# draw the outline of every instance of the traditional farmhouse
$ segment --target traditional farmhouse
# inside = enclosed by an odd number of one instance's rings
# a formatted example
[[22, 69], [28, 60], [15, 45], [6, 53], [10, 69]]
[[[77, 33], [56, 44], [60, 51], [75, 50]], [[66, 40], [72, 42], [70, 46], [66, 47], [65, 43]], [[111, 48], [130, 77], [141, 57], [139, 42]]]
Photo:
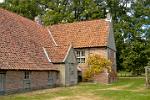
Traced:
[[95, 77], [95, 81], [103, 83], [109, 83], [115, 80], [116, 80], [116, 49], [113, 31], [111, 19], [111, 17], [106, 18], [108, 19], [95, 20], [89, 21], [73, 22], [75, 23], [61, 24], [57, 25], [49, 26], [49, 30], [50, 30], [53, 36], [56, 43], [66, 45], [64, 44], [72, 43], [73, 47], [75, 51], [79, 69], [82, 73], [89, 67], [86, 62], [90, 54], [98, 54], [108, 59], [112, 62], [112, 73], [108, 73], [106, 69], [105, 72], [104, 72], [96, 76]]
[[112, 61], [113, 64], [112, 69], [114, 73], [108, 73], [106, 70], [95, 77], [95, 81], [103, 83], [108, 83], [116, 79], [116, 50], [113, 32], [111, 20], [105, 19], [88, 21], [84, 21], [65, 24], [52, 25], [47, 27], [40, 25], [40, 24], [30, 20], [8, 11], [0, 8], [0, 93], [19, 91], [34, 89], [47, 88], [57, 86], [68, 86], [77, 84], [78, 78], [78, 72], [83, 73], [86, 68], [88, 68], [87, 61], [89, 54], [99, 54], [104, 57]]
[[20, 91], [24, 90], [35, 89], [51, 87], [59, 85], [67, 86], [77, 84], [77, 64], [75, 56], [74, 51], [71, 44], [60, 45], [56, 43], [49, 29], [38, 24], [30, 20], [5, 10], [1, 9], [0, 10], [0, 93], [16, 91]]

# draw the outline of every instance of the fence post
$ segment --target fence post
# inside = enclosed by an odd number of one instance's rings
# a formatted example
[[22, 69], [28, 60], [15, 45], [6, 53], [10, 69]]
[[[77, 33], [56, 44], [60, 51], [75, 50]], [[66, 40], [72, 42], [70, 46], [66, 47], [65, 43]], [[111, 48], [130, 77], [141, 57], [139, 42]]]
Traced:
[[145, 83], [147, 88], [150, 88], [150, 66], [146, 66], [145, 69], [145, 79], [146, 83]]

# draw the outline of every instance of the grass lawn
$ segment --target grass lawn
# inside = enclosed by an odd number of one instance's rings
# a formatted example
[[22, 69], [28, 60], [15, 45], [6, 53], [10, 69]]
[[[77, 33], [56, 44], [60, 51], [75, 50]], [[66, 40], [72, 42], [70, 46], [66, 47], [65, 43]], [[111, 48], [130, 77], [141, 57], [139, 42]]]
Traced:
[[24, 93], [9, 95], [4, 96], [0, 96], [0, 100], [150, 100], [150, 88], [149, 90], [145, 88], [144, 81], [145, 81], [144, 78], [120, 78], [117, 82], [109, 85], [105, 85], [92, 83], [81, 83], [78, 85], [70, 87], [64, 88], [66, 87], [61, 87], [50, 89], [40, 90]]

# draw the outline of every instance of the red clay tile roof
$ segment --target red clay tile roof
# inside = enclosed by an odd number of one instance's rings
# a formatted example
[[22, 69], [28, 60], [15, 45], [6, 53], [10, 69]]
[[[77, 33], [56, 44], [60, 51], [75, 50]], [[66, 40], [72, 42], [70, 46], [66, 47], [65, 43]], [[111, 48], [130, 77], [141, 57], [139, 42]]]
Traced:
[[[70, 45], [68, 44], [72, 43], [75, 49], [76, 48], [102, 46], [107, 46], [108, 35], [109, 27], [109, 22], [102, 20], [87, 21], [64, 24], [49, 26], [48, 29], [30, 20], [0, 8], [0, 69], [8, 69], [35, 70], [51, 70], [58, 69], [53, 63], [58, 62], [63, 62], [64, 59], [66, 55]], [[44, 47], [52, 63], [50, 63], [44, 52], [43, 47]]]
[[[44, 53], [43, 48], [43, 47], [47, 47], [53, 49], [55, 48], [53, 48], [55, 45], [53, 41], [52, 42], [52, 37], [49, 35], [48, 30], [40, 25], [39, 25], [32, 21], [10, 12], [2, 9], [0, 7], [0, 69], [17, 69], [24, 70], [52, 70], [58, 69], [56, 66], [49, 62]], [[64, 55], [58, 55], [58, 56], [53, 59], [59, 59], [65, 57]], [[64, 46], [63, 48], [63, 49], [58, 49], [61, 50], [65, 49], [64, 50], [65, 53], [66, 49]], [[51, 51], [46, 51], [49, 52]]]
[[49, 26], [49, 30], [50, 30], [57, 44], [62, 44], [71, 43], [69, 42], [73, 43], [73, 47], [75, 48], [92, 47], [107, 46], [108, 39], [109, 27], [109, 22], [105, 21], [105, 19], [101, 19], [101, 20], [84, 21], [71, 23], [65, 24], [61, 24]]
[[46, 49], [49, 56], [49, 57], [53, 63], [56, 63], [63, 62], [64, 59], [67, 54], [67, 52], [70, 46], [69, 45], [67, 46], [57, 46], [52, 48], [48, 47], [44, 48]]

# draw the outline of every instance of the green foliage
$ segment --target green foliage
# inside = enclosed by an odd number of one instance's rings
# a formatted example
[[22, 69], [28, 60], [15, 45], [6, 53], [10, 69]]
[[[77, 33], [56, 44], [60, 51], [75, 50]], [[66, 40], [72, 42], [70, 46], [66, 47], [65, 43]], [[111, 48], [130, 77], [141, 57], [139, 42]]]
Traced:
[[0, 5], [2, 7], [9, 10], [17, 13], [25, 17], [32, 19], [34, 19], [34, 17], [40, 15], [45, 25], [49, 25], [53, 24], [70, 22], [83, 20], [87, 20], [100, 18], [104, 18], [106, 13], [105, 12], [104, 7], [99, 6], [96, 1], [90, 0], [6, 0], [6, 2]]
[[100, 18], [104, 17], [104, 12], [99, 5], [98, 7], [97, 4], [92, 0], [82, 0], [84, 1], [76, 0], [50, 0], [52, 1], [47, 1], [47, 5], [46, 9], [47, 9], [43, 15], [42, 14], [43, 20], [43, 21], [45, 24], [46, 25], [61, 23], [71, 22], [75, 21], [86, 20]]
[[[146, 1], [138, 0], [132, 4], [130, 8], [125, 8], [122, 10], [126, 12], [124, 13], [126, 14], [121, 14], [121, 16], [119, 16], [119, 20], [114, 20], [114, 24], [116, 43], [118, 52], [117, 53], [117, 63], [119, 68], [127, 71], [131, 71], [133, 75], [140, 75], [144, 70], [144, 68], [147, 64], [149, 59], [147, 58], [150, 58], [149, 51], [150, 46], [149, 45], [148, 35], [144, 35], [146, 34], [150, 34], [148, 32], [149, 29], [142, 29], [143, 25], [148, 25], [149, 22], [150, 24], [150, 11], [148, 7], [149, 4], [146, 3]], [[131, 15], [128, 15], [125, 13], [129, 13]]]
[[132, 74], [135, 75], [141, 75], [142, 72], [144, 72], [144, 67], [147, 65], [148, 61], [148, 55], [144, 52], [145, 48], [146, 47], [145, 42], [137, 41], [135, 41], [133, 42], [129, 44], [128, 45], [127, 43], [128, 47], [124, 49], [124, 56], [125, 56], [127, 57], [123, 57], [123, 65], [125, 66], [126, 70], [131, 71], [132, 71]]
[[88, 66], [89, 68], [85, 71], [84, 75], [84, 79], [87, 80], [91, 80], [92, 79], [94, 75], [98, 74], [103, 71], [105, 70], [103, 69], [107, 69], [110, 73], [111, 71], [111, 62], [105, 58], [104, 58], [97, 54], [92, 54], [94, 55], [90, 55], [87, 62], [88, 62]]
[[5, 3], [1, 4], [0, 3], [0, 7], [2, 7], [13, 12], [15, 12], [21, 15], [22, 16], [26, 17], [30, 19], [34, 19], [35, 16], [39, 15], [42, 10], [38, 4], [38, 2], [41, 0], [5, 0]]
[[[73, 19], [72, 10], [71, 12], [70, 8], [71, 10], [69, 0], [42, 0], [45, 2], [41, 2], [41, 5], [45, 6], [44, 10], [45, 9], [46, 9], [43, 15], [42, 14], [42, 19], [45, 25], [48, 25], [60, 23], [72, 22], [74, 18]], [[46, 7], [45, 5], [46, 3]]]

